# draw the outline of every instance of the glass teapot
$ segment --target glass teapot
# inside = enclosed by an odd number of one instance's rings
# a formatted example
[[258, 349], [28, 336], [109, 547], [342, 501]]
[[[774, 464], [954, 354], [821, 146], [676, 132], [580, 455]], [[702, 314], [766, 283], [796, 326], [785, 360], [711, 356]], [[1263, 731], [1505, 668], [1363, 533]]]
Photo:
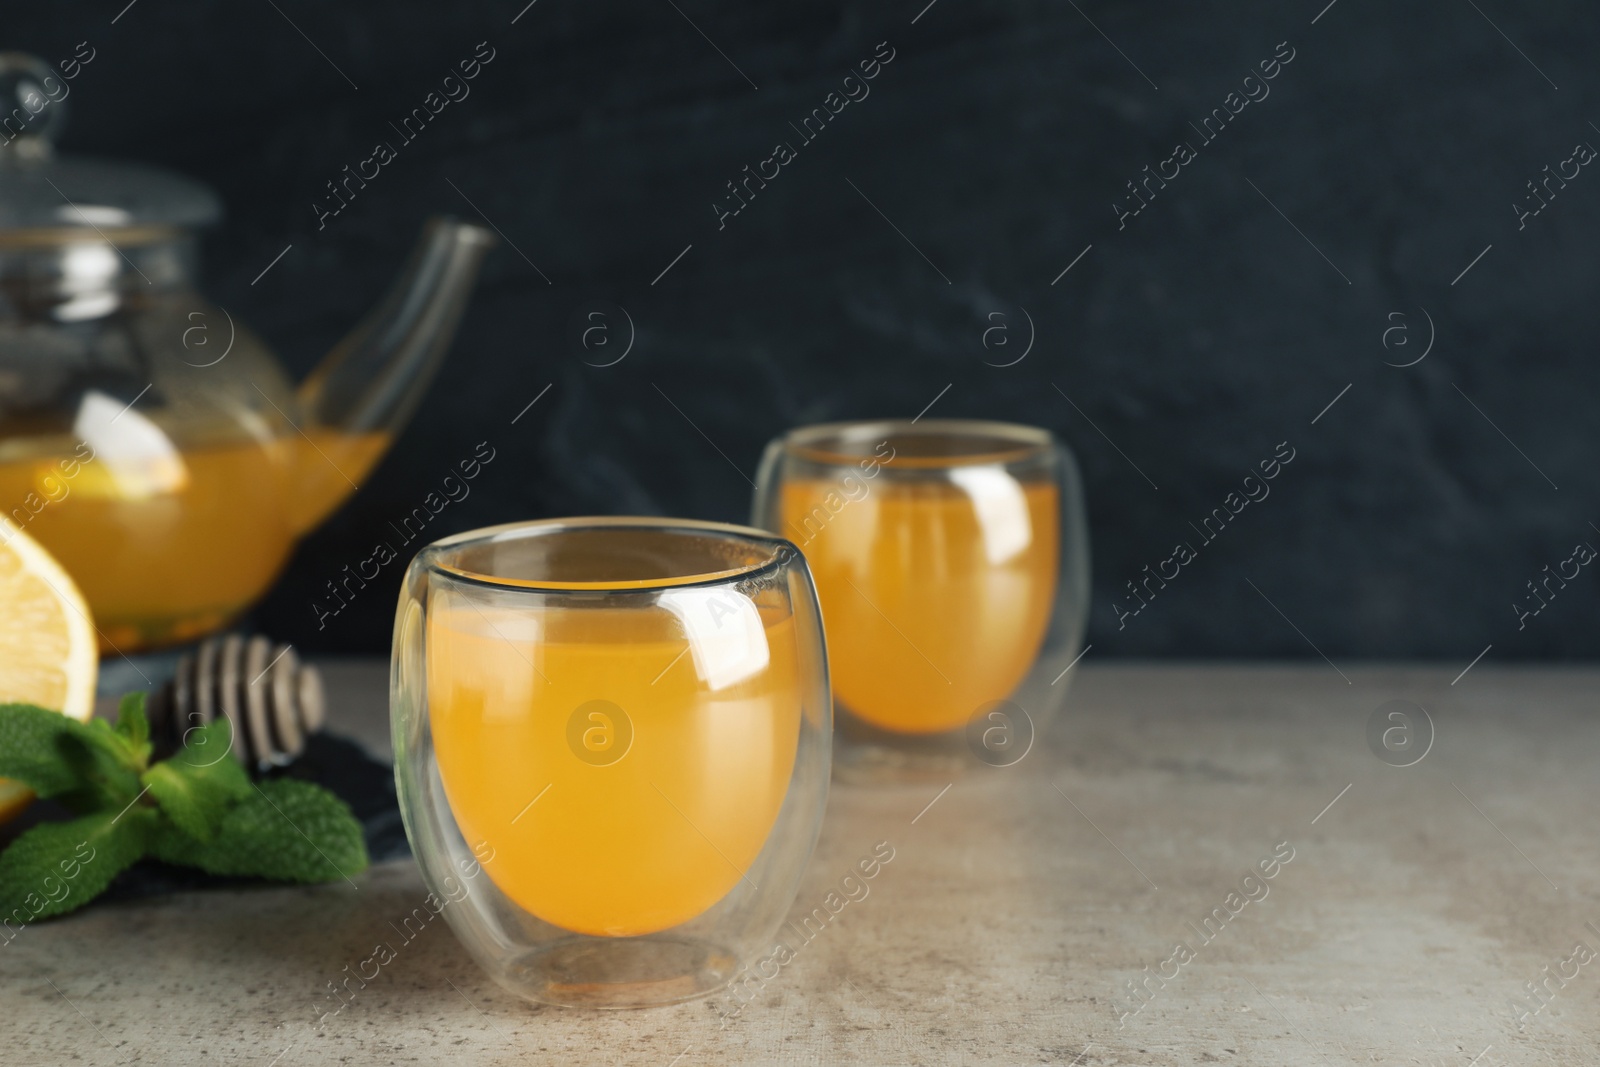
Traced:
[[45, 545], [73, 575], [91, 606], [104, 651], [132, 652], [191, 640], [227, 624], [268, 589], [299, 536], [320, 523], [360, 484], [413, 412], [445, 354], [493, 235], [478, 226], [433, 218], [396, 286], [296, 389], [262, 342], [195, 291], [196, 230], [220, 216], [220, 202], [209, 189], [179, 176], [133, 164], [58, 157], [51, 148], [71, 86], [43, 62], [17, 53], [0, 53], [0, 510]]

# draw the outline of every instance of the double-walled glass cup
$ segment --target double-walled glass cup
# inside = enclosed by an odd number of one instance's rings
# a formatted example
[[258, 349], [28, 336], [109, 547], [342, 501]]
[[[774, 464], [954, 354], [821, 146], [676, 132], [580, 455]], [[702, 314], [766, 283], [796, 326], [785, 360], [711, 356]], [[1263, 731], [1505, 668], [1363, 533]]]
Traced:
[[781, 533], [801, 548], [815, 577], [824, 616], [838, 719], [834, 772], [844, 779], [912, 779], [952, 774], [975, 758], [991, 765], [1009, 765], [1023, 756], [1065, 697], [1067, 670], [1079, 655], [1089, 608], [1088, 539], [1079, 471], [1070, 453], [1045, 430], [997, 422], [927, 420], [830, 424], [797, 429], [769, 444], [759, 474], [753, 524]]
[[589, 518], [521, 523], [470, 532], [429, 545], [410, 564], [399, 603], [392, 657], [391, 712], [400, 802], [408, 835], [428, 886], [461, 942], [506, 989], [532, 1000], [573, 1006], [626, 1007], [678, 1001], [714, 991], [773, 942], [817, 837], [829, 781], [831, 705], [820, 617], [807, 564], [788, 542], [741, 526], [659, 519]]

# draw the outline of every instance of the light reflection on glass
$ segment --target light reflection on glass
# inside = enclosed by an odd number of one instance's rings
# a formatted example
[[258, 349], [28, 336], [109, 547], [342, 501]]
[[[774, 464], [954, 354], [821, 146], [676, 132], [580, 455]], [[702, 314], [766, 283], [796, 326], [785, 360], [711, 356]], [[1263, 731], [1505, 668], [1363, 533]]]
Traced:
[[1014, 477], [997, 465], [954, 469], [949, 474], [950, 480], [969, 495], [980, 528], [987, 560], [992, 565], [1003, 564], [1027, 549], [1034, 539], [1027, 500], [1021, 487]]
[[714, 691], [734, 685], [765, 670], [770, 660], [765, 627], [757, 608], [749, 598], [733, 590], [723, 589], [677, 589], [664, 591], [658, 599], [659, 606], [675, 615], [683, 626], [697, 674]]

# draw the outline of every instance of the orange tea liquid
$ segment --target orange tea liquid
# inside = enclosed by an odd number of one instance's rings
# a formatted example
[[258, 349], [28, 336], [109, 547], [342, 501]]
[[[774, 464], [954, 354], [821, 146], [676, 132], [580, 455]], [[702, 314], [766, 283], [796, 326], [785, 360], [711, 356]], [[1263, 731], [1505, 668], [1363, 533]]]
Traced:
[[719, 596], [744, 603], [744, 616], [722, 618], [735, 642], [690, 647], [678, 620], [662, 608], [509, 610], [463, 603], [442, 592], [432, 598], [426, 636], [429, 717], [446, 798], [464, 836], [475, 847], [486, 841], [495, 851], [485, 869], [498, 887], [519, 906], [557, 927], [594, 936], [633, 936], [668, 929], [696, 917], [721, 900], [745, 875], [766, 842], [787, 792], [795, 759], [802, 711], [793, 618], [762, 618], [750, 603], [727, 591]]
[[320, 430], [309, 439], [300, 436], [197, 447], [131, 460], [106, 453], [74, 452], [77, 441], [45, 440], [21, 455], [8, 454], [0, 463], [0, 509], [50, 550], [82, 589], [104, 639], [125, 651], [198, 637], [224, 624], [264, 594], [288, 554], [296, 535], [320, 520], [352, 491], [349, 481], [362, 478], [388, 447], [388, 434], [342, 435]]
[[834, 696], [845, 709], [874, 726], [905, 734], [930, 734], [962, 727], [983, 704], [1008, 697], [1031, 668], [1049, 626], [1056, 590], [1059, 542], [1059, 491], [1053, 483], [1020, 483], [998, 466], [957, 469], [958, 484], [940, 481], [854, 480], [860, 499], [847, 500], [838, 481], [794, 481], [782, 486], [782, 533], [801, 547], [816, 583], [824, 618]]

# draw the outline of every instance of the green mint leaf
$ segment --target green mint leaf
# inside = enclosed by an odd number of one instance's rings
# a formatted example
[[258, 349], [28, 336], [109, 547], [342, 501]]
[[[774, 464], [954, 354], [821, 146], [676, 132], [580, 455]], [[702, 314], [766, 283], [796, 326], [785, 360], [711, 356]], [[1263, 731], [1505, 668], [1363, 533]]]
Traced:
[[153, 843], [153, 855], [166, 862], [197, 867], [212, 874], [257, 877], [312, 883], [348, 878], [366, 869], [369, 863], [360, 826], [343, 801], [317, 785], [292, 779], [278, 779], [261, 783], [225, 814], [214, 840], [205, 842], [174, 825], [163, 829]]
[[227, 719], [219, 719], [190, 733], [191, 744], [170, 758], [151, 767], [140, 779], [163, 811], [181, 831], [203, 842], [210, 842], [215, 838], [234, 803], [252, 793], [248, 776], [229, 750], [230, 725]]
[[231, 722], [224, 717], [219, 717], [205, 725], [188, 729], [183, 736], [181, 749], [171, 757], [168, 762], [180, 762], [193, 769], [215, 768], [214, 773], [226, 776], [234, 785], [234, 793], [242, 797], [249, 789], [249, 778], [233, 752], [233, 738]]
[[72, 735], [69, 718], [60, 713], [25, 704], [0, 705], [0, 776], [20, 781], [39, 796], [50, 797], [79, 788], [83, 783], [62, 752], [62, 746]]
[[141, 770], [148, 762], [152, 749], [150, 741], [150, 729], [146, 711], [147, 695], [141, 691], [124, 695], [119, 703], [115, 732], [126, 741]]
[[119, 759], [130, 766], [134, 766], [134, 751], [126, 736], [119, 732], [111, 723], [99, 718], [92, 718], [86, 725], [88, 729], [95, 737], [97, 742], [109, 753], [115, 754]]
[[179, 772], [168, 761], [156, 765], [142, 775], [141, 780], [157, 802], [162, 812], [183, 832], [203, 841], [211, 841], [216, 835], [227, 809], [227, 799], [209, 795], [203, 783]]
[[137, 804], [121, 813], [106, 811], [68, 821], [38, 825], [21, 835], [0, 856], [0, 934], [10, 934], [28, 922], [75, 910], [103, 892], [117, 875], [145, 854], [157, 821], [154, 810]]
[[105, 723], [83, 724], [62, 714], [31, 705], [13, 704], [0, 706], [0, 776], [18, 780], [42, 797], [58, 797], [75, 808], [113, 807], [119, 810], [138, 794], [137, 770], [126, 740], [115, 735]]
[[83, 785], [79, 789], [60, 795], [60, 799], [75, 811], [86, 813], [105, 808], [119, 811], [138, 796], [142, 789], [138, 777], [141, 768], [129, 743], [105, 721], [96, 719], [87, 724], [75, 724], [69, 729], [70, 735], [58, 748]]

